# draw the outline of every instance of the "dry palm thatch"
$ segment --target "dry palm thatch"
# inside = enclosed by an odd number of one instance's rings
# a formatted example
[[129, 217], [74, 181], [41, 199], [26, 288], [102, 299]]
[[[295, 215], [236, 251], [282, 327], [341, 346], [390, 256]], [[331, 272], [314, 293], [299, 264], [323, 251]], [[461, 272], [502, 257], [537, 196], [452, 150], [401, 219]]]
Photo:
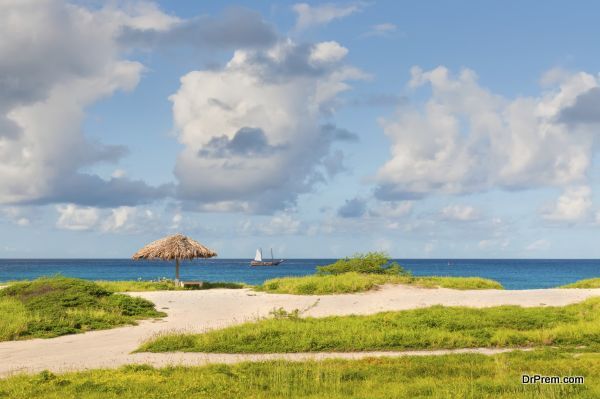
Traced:
[[218, 255], [217, 253], [207, 248], [198, 242], [181, 234], [175, 234], [155, 241], [147, 245], [134, 254], [132, 258], [134, 260], [148, 259], [149, 260], [176, 260], [176, 279], [179, 280], [179, 261], [186, 259], [190, 260], [196, 258], [210, 258]]

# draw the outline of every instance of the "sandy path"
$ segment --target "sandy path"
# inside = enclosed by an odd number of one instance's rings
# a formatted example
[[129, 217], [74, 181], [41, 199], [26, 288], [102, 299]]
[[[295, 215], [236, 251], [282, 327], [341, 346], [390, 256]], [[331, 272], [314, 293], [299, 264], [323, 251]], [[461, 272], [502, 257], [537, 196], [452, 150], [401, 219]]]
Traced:
[[[484, 307], [502, 305], [541, 306], [560, 306], [578, 302], [593, 296], [600, 296], [600, 289], [556, 289], [511, 291], [507, 290], [485, 290], [461, 291], [446, 289], [425, 289], [401, 286], [387, 286], [377, 291], [350, 295], [304, 296], [256, 293], [246, 289], [240, 290], [217, 289], [202, 291], [168, 291], [137, 293], [131, 294], [146, 298], [154, 302], [158, 309], [169, 313], [165, 319], [143, 321], [139, 325], [54, 338], [11, 342], [0, 342], [0, 377], [19, 372], [35, 372], [47, 369], [55, 372], [96, 368], [116, 367], [131, 363], [148, 363], [158, 366], [170, 364], [205, 364], [209, 362], [230, 362], [278, 358], [298, 360], [316, 358], [397, 355], [413, 354], [416, 352], [389, 353], [303, 354], [242, 355], [169, 353], [165, 354], [130, 354], [142, 342], [160, 332], [178, 330], [199, 332], [256, 319], [267, 315], [272, 309], [282, 307], [289, 311], [296, 309], [309, 309], [303, 314], [313, 316], [356, 314], [369, 314], [387, 310], [401, 310], [435, 305]], [[494, 353], [489, 350], [479, 350], [483, 353]], [[438, 351], [431, 353], [446, 353]]]

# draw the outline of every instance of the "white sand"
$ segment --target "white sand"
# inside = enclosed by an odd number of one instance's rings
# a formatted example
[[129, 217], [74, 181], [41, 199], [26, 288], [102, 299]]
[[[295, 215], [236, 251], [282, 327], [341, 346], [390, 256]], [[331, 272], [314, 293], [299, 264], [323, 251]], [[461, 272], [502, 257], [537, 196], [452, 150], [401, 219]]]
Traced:
[[[503, 305], [542, 306], [560, 306], [578, 302], [593, 296], [600, 296], [600, 289], [551, 289], [511, 291], [507, 290], [482, 290], [462, 291], [446, 289], [426, 289], [402, 286], [386, 286], [379, 290], [366, 293], [346, 295], [304, 296], [256, 293], [247, 289], [239, 290], [217, 289], [202, 291], [168, 291], [137, 293], [131, 294], [149, 299], [155, 303], [158, 309], [168, 313], [168, 317], [158, 320], [141, 321], [139, 325], [48, 339], [37, 339], [24, 341], [0, 342], [0, 377], [20, 372], [36, 372], [46, 369], [56, 372], [97, 368], [110, 368], [133, 363], [146, 363], [158, 366], [173, 364], [204, 364], [218, 362], [228, 363], [241, 361], [280, 358], [291, 360], [316, 359], [337, 357], [344, 358], [355, 358], [369, 356], [394, 356], [420, 354], [425, 352], [391, 352], [299, 354], [244, 355], [191, 353], [141, 354], [131, 354], [142, 342], [161, 332], [177, 331], [201, 332], [267, 316], [272, 309], [282, 307], [289, 311], [296, 309], [307, 309], [303, 315], [312, 316], [359, 314], [370, 314], [382, 311], [410, 309], [434, 305], [484, 307]], [[498, 353], [495, 349], [471, 349], [480, 353]], [[452, 351], [434, 351], [430, 354], [452, 353]]]

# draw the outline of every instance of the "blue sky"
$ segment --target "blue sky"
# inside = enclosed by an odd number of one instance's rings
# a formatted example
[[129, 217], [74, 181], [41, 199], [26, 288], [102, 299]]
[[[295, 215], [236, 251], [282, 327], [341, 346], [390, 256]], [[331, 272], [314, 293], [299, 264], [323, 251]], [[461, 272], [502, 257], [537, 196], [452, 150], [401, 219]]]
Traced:
[[6, 2], [0, 5], [0, 210], [0, 257], [127, 257], [148, 241], [180, 231], [215, 249], [221, 257], [251, 257], [256, 247], [271, 247], [282, 257], [336, 257], [369, 250], [384, 250], [397, 258], [591, 258], [599, 256], [600, 205], [595, 194], [598, 188], [598, 130], [600, 126], [600, 58], [594, 50], [600, 28], [595, 20], [598, 6], [591, 2], [567, 3], [479, 2], [250, 2], [132, 1], [116, 2], [43, 0]]

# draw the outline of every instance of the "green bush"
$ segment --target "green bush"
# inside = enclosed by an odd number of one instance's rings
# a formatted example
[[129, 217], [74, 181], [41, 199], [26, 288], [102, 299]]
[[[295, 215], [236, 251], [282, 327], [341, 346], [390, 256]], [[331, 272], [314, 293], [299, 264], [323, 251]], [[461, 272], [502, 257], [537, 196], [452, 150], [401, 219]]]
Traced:
[[371, 252], [364, 254], [357, 253], [353, 257], [341, 259], [332, 264], [324, 266], [317, 266], [317, 275], [337, 275], [352, 272], [367, 274], [379, 274], [398, 275], [406, 276], [411, 274], [404, 270], [400, 265], [395, 262], [390, 262], [389, 256], [383, 252]]
[[157, 312], [150, 301], [140, 298], [115, 293], [90, 281], [58, 276], [40, 278], [32, 281], [15, 283], [0, 291], [0, 341], [38, 337], [51, 337], [129, 324], [134, 324], [137, 319], [165, 316], [163, 312]]

